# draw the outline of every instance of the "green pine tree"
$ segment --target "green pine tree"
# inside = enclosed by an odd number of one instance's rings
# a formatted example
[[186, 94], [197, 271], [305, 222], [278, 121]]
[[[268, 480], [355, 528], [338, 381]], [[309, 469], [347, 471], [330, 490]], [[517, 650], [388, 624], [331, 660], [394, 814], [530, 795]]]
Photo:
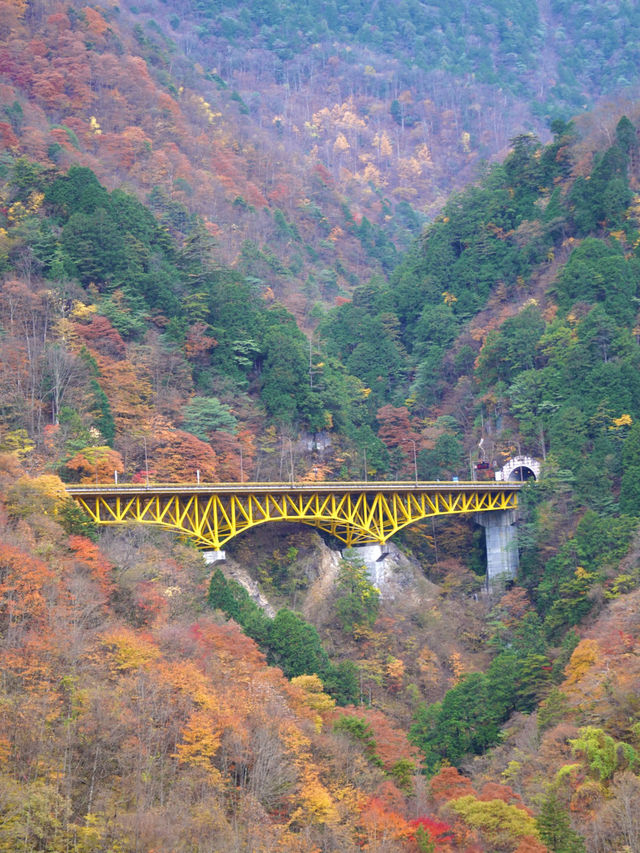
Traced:
[[584, 853], [585, 848], [584, 839], [571, 828], [568, 812], [562, 805], [554, 792], [550, 790], [544, 801], [539, 815], [536, 821], [541, 841], [554, 853]]
[[344, 630], [351, 632], [356, 626], [363, 625], [372, 626], [378, 616], [380, 593], [369, 580], [365, 564], [348, 550], [340, 563], [340, 567], [337, 579], [337, 597], [335, 605], [336, 612]]

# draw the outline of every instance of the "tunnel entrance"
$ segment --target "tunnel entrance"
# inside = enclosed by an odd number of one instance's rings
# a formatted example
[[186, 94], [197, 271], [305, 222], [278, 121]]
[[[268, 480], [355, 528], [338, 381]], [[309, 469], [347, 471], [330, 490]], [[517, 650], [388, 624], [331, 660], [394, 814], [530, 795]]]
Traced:
[[535, 472], [529, 466], [521, 465], [511, 471], [508, 477], [508, 481], [523, 482], [529, 480], [537, 480]]
[[541, 469], [541, 462], [534, 457], [526, 455], [520, 455], [511, 459], [500, 469], [495, 471], [495, 480], [500, 481], [525, 482], [528, 480], [536, 480], [539, 478]]

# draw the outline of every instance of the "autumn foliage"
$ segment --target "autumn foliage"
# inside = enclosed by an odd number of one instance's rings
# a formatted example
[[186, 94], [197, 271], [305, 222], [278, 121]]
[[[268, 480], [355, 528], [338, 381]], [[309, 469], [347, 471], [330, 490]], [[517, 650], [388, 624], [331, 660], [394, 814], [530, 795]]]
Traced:
[[[640, 421], [638, 283], [640, 148], [636, 127], [605, 104], [596, 116], [552, 123], [549, 145], [526, 133], [510, 141], [506, 88], [494, 97], [476, 88], [470, 53], [453, 50], [465, 87], [443, 85], [451, 71], [401, 66], [423, 5], [391, 18], [403, 41], [403, 57], [388, 55], [377, 4], [370, 4], [357, 51], [334, 37], [330, 15], [291, 25], [292, 48], [280, 41], [268, 2], [256, 21], [252, 4], [211, 16], [201, 4], [126, 6], [0, 0], [0, 706], [0, 849], [75, 853], [181, 851], [436, 853], [609, 853], [640, 850], [639, 605]], [[405, 574], [379, 566], [385, 589], [364, 618], [344, 597], [326, 541], [313, 533], [259, 531], [230, 546], [228, 566], [247, 608], [209, 610], [205, 599], [210, 571], [194, 547], [146, 526], [97, 532], [65, 492], [64, 483], [294, 480], [461, 477], [497, 469], [521, 447], [543, 459], [545, 480], [521, 492], [521, 576], [511, 589], [482, 591], [483, 548], [470, 521], [434, 519], [401, 534], [417, 560]], [[575, 2], [565, 22], [556, 2], [548, 55], [587, 12], [598, 50], [623, 51], [624, 18], [603, 26], [600, 11]], [[451, 15], [486, 26], [483, 50], [511, 44], [523, 23], [478, 3], [460, 16], [454, 2]], [[545, 66], [534, 73], [541, 92], [564, 89], [572, 73], [563, 60], [561, 86]], [[512, 152], [478, 179], [477, 162], [509, 144]], [[446, 202], [443, 193], [469, 176], [474, 186]], [[343, 3], [344, 32], [361, 27]], [[428, 217], [429, 223], [412, 252], [400, 258]], [[455, 32], [429, 21], [429, 38]]]

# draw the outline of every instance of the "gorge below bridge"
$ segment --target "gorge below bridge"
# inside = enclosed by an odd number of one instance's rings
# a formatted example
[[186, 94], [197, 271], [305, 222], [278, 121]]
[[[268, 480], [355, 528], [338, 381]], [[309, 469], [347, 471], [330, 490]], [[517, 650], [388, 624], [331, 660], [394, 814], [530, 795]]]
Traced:
[[175, 484], [123, 485], [118, 486], [90, 485], [68, 486], [67, 491], [95, 523], [102, 525], [134, 523], [160, 526], [190, 537], [203, 549], [222, 554], [221, 549], [234, 537], [258, 525], [277, 521], [302, 523], [328, 532], [349, 547], [376, 544], [381, 546], [400, 530], [421, 519], [463, 514], [475, 514], [475, 520], [485, 528], [489, 585], [494, 577], [515, 577], [518, 561], [514, 520], [520, 482], [440, 482], [327, 482]]

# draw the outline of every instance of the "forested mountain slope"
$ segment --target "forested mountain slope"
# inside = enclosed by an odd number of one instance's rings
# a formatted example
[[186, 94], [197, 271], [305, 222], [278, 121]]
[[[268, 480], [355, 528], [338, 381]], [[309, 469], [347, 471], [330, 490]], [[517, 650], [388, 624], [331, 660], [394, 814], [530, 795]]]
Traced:
[[216, 3], [87, 5], [3, 0], [0, 35], [0, 148], [66, 170], [73, 162], [91, 168], [110, 189], [123, 187], [145, 198], [176, 236], [188, 233], [191, 214], [198, 213], [217, 242], [220, 257], [253, 279], [262, 291], [283, 299], [310, 326], [317, 320], [318, 304], [332, 303], [374, 272], [390, 272], [424, 220], [440, 210], [448, 194], [477, 175], [480, 164], [506, 150], [510, 139], [525, 128], [546, 134], [549, 121], [592, 105], [601, 96], [628, 101], [636, 86], [638, 13], [633, 8], [608, 4], [514, 3], [457, 4], [377, 3], [363, 14], [358, 7]]
[[[347, 53], [327, 49], [316, 67], [346, 86], [336, 111], [309, 103], [309, 128], [279, 108], [268, 121], [263, 102], [223, 78], [251, 79], [253, 63], [286, 50], [242, 10], [197, 8], [143, 10], [6, 3], [2, 6], [3, 150], [0, 165], [0, 439], [2, 494], [0, 549], [1, 700], [6, 727], [0, 743], [0, 848], [29, 850], [439, 850], [492, 851], [635, 850], [638, 799], [637, 656], [638, 519], [640, 515], [639, 107], [612, 116], [609, 105], [574, 122], [555, 119], [549, 144], [520, 133], [503, 162], [481, 169], [476, 182], [452, 196], [402, 257], [390, 239], [403, 243], [431, 202], [433, 152], [400, 96], [376, 126], [339, 71]], [[482, 541], [470, 521], [415, 525], [397, 539], [415, 561], [401, 593], [381, 599], [355, 555], [332, 556], [316, 533], [266, 528], [232, 544], [227, 572], [207, 572], [197, 551], [163, 536], [131, 530], [100, 537], [62, 492], [63, 482], [178, 480], [313, 478], [467, 477], [481, 459], [493, 469], [519, 450], [542, 459], [544, 479], [523, 491], [518, 582], [503, 594], [482, 595]], [[306, 90], [285, 77], [298, 59], [283, 54], [272, 89], [304, 100]], [[222, 40], [232, 49], [214, 71], [185, 58]], [[266, 613], [231, 576], [231, 569], [259, 586], [274, 608]], [[473, 162], [472, 144], [457, 124], [455, 165]], [[415, 194], [397, 193], [407, 140], [414, 146], [408, 184]], [[238, 20], [253, 33], [244, 67], [238, 52]], [[466, 34], [478, 31], [480, 8], [462, 17]], [[166, 26], [182, 38], [182, 54], [165, 39]], [[385, 3], [368, 14], [381, 30]]]
[[[398, 3], [382, 0], [374, 5], [358, 2], [347, 5], [331, 2], [236, 4], [223, 0], [196, 0], [184, 3], [180, 11], [190, 13], [199, 26], [195, 33], [199, 41], [217, 51], [216, 62], [224, 69], [243, 66], [239, 51], [248, 44], [257, 53], [261, 50], [271, 53], [272, 70], [291, 81], [306, 74], [298, 56], [331, 40], [356, 52], [356, 61], [368, 51], [373, 63], [383, 54], [392, 57], [400, 77], [414, 67], [424, 73], [443, 71], [453, 79], [472, 74], [482, 83], [497, 84], [506, 89], [538, 100], [538, 110], [575, 110], [584, 108], [584, 98], [613, 92], [617, 88], [637, 82], [638, 17], [629, 4], [592, 3], [526, 0], [469, 4], [436, 0], [428, 5], [410, 0]], [[230, 45], [223, 60], [221, 46], [223, 40]], [[174, 21], [171, 26], [178, 32], [181, 25]]]
[[[556, 122], [550, 146], [522, 136], [505, 162], [449, 203], [388, 280], [374, 278], [326, 315], [309, 344], [285, 309], [257, 295], [255, 284], [220, 262], [205, 230], [196, 219], [187, 241], [176, 240], [139, 201], [121, 190], [107, 191], [87, 169], [54, 170], [17, 157], [5, 160], [2, 311], [2, 446], [5, 483], [2, 562], [4, 699], [8, 717], [4, 765], [6, 844], [26, 836], [32, 848], [103, 850], [114, 838], [127, 849], [197, 843], [254, 849], [277, 842], [285, 849], [414, 848], [438, 837], [439, 850], [560, 850], [553, 832], [578, 851], [582, 831], [591, 851], [616, 850], [624, 829], [619, 803], [637, 797], [634, 669], [617, 674], [635, 647], [635, 622], [620, 627], [621, 646], [597, 639], [621, 608], [640, 581], [635, 540], [638, 513], [637, 201], [638, 135], [625, 116], [611, 130], [612, 145], [589, 153], [571, 125]], [[496, 463], [518, 447], [544, 458], [544, 480], [524, 493], [519, 584], [500, 598], [474, 600], [482, 570], [478, 539], [466, 523], [409, 528], [401, 539], [441, 588], [428, 606], [380, 601], [357, 561], [346, 559], [332, 589], [334, 615], [313, 626], [290, 609], [306, 597], [310, 581], [299, 558], [308, 540], [290, 530], [231, 549], [280, 609], [267, 619], [242, 589], [217, 572], [209, 591], [198, 554], [157, 537], [123, 535], [94, 546], [90, 526], [62, 496], [60, 480], [131, 479], [191, 479], [197, 467], [208, 480], [280, 475], [292, 462], [298, 476], [317, 466], [325, 476], [361, 476], [364, 445], [372, 476], [412, 476], [415, 447], [419, 477], [463, 476], [482, 454]], [[230, 721], [229, 703], [253, 706], [225, 690], [252, 689], [264, 678], [279, 709], [261, 747], [246, 742], [257, 721]], [[592, 667], [610, 669], [615, 702], [592, 706], [574, 697], [573, 688]], [[183, 786], [194, 792], [181, 822], [168, 822], [166, 809]], [[320, 674], [295, 694], [262, 657], [292, 677]], [[327, 438], [310, 454], [297, 436], [303, 427]], [[487, 759], [473, 759], [498, 745], [508, 720], [514, 740]], [[346, 742], [355, 750], [348, 770], [327, 756], [344, 753]], [[526, 757], [554, 772], [533, 774], [519, 769]], [[318, 741], [304, 707], [325, 719]], [[427, 793], [414, 774], [418, 761], [432, 778]], [[48, 721], [50, 740], [25, 723], [25, 719]], [[99, 723], [108, 682], [112, 719]], [[454, 618], [456, 642], [445, 638]]]

